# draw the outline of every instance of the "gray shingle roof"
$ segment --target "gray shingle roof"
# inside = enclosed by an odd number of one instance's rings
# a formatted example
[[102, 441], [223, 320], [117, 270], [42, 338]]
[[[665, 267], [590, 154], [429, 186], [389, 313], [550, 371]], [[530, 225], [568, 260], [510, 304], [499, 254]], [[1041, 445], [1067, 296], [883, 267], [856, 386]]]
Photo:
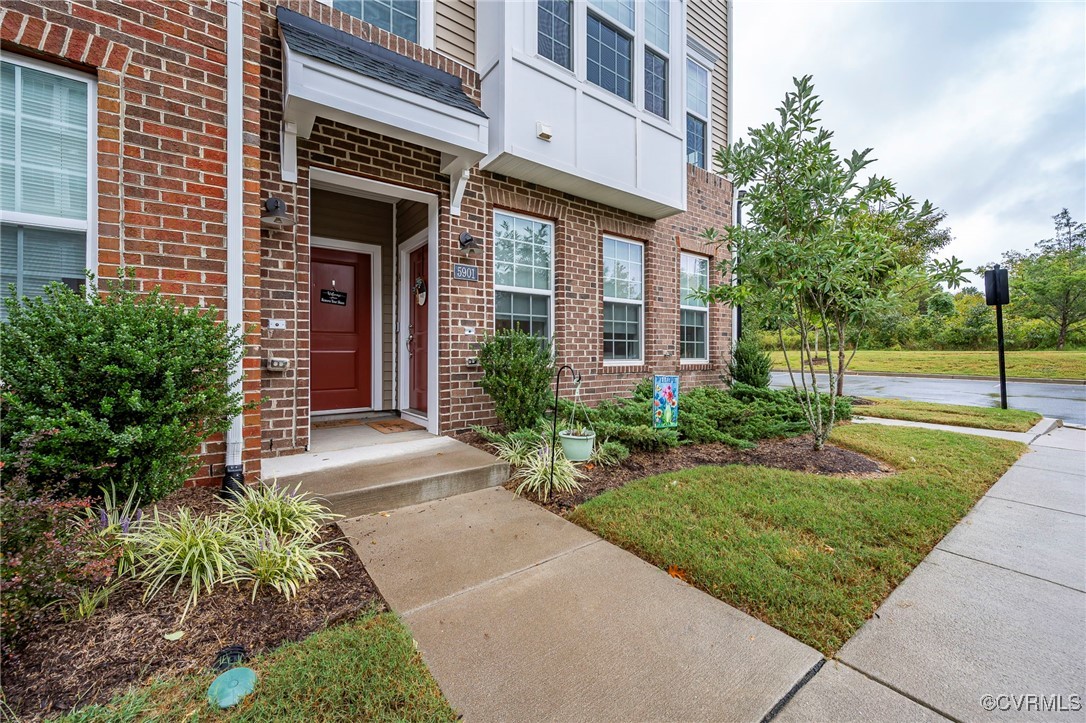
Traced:
[[291, 50], [319, 59], [435, 101], [486, 118], [485, 114], [463, 91], [461, 81], [458, 77], [401, 55], [378, 45], [325, 25], [313, 19], [281, 6], [277, 8], [277, 17], [284, 40]]

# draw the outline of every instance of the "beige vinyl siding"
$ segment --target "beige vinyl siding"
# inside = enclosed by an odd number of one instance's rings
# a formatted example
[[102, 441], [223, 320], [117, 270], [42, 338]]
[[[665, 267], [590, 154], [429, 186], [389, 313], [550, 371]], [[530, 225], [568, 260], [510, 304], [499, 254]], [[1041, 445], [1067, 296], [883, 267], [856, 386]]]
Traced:
[[396, 211], [396, 235], [398, 244], [409, 240], [428, 226], [428, 207], [425, 203], [404, 200], [397, 202]]
[[471, 68], [475, 68], [475, 0], [435, 0], [434, 8], [435, 14], [435, 50], [450, 57]]
[[727, 2], [723, 0], [689, 0], [687, 8], [687, 28], [689, 34], [718, 55], [718, 60], [712, 69], [711, 145], [709, 151], [710, 159], [715, 153], [716, 149], [727, 144], [728, 53], [727, 40]]
[[394, 208], [392, 204], [313, 188], [311, 203], [311, 232], [312, 236], [365, 243], [381, 247], [382, 281], [381, 295], [382, 315], [382, 384], [381, 397], [374, 409], [395, 409], [393, 352], [395, 343], [394, 310], [394, 261], [393, 224]]

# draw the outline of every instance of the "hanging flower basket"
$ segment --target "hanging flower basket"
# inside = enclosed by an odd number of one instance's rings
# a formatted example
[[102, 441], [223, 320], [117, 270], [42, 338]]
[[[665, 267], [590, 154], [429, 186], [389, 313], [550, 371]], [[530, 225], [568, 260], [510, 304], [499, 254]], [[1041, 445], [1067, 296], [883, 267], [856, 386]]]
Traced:
[[558, 435], [564, 456], [572, 462], [583, 462], [589, 460], [592, 456], [596, 436], [594, 431], [582, 429], [568, 429], [559, 431]]

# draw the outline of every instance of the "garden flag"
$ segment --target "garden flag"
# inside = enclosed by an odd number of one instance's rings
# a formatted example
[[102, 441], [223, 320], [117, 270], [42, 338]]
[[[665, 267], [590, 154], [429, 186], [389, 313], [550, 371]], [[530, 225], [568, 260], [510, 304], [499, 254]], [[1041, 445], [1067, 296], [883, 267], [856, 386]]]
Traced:
[[654, 429], [669, 428], [676, 428], [678, 424], [679, 402], [679, 377], [675, 375], [654, 375], [653, 409], [653, 425]]

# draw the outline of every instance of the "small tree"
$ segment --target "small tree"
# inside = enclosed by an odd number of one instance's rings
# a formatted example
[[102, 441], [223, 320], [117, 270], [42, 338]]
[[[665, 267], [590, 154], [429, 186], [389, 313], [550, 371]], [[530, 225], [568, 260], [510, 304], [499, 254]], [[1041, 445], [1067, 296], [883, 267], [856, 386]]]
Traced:
[[[848, 355], [871, 317], [883, 309], [902, 279], [926, 259], [926, 250], [917, 251], [917, 238], [928, 239], [932, 225], [924, 220], [937, 212], [928, 202], [918, 208], [914, 199], [898, 195], [891, 180], [874, 176], [862, 183], [858, 176], [872, 161], [871, 148], [842, 159], [831, 147], [832, 132], [818, 126], [821, 101], [815, 94], [810, 76], [794, 80], [795, 90], [787, 94], [779, 111], [779, 122], [750, 129], [750, 142], [740, 141], [715, 153], [716, 166], [747, 191], [744, 204], [747, 220], [745, 226], [704, 232], [707, 239], [728, 244], [733, 261], [723, 261], [723, 272], [734, 272], [738, 283], [710, 288], [708, 298], [757, 307], [778, 333], [781, 350], [785, 349], [783, 328], [793, 328], [799, 337], [799, 368], [786, 357], [789, 374], [814, 437], [814, 447], [821, 450], [834, 426], [838, 379], [848, 365]], [[956, 259], [935, 269], [942, 277], [961, 277]], [[816, 357], [814, 339], [822, 338], [825, 360]], [[829, 397], [821, 394], [820, 372], [827, 374]]]
[[8, 318], [0, 327], [3, 426], [0, 441], [4, 463], [13, 463], [24, 440], [46, 430], [55, 430], [30, 449], [26, 477], [35, 490], [59, 483], [67, 494], [90, 497], [111, 486], [120, 498], [133, 491], [142, 502], [156, 500], [182, 485], [198, 464], [193, 454], [206, 437], [227, 431], [231, 418], [242, 410], [241, 395], [230, 388], [229, 373], [244, 352], [240, 335], [219, 321], [216, 309], [187, 307], [157, 294], [137, 294], [132, 282], [113, 282], [106, 293], [79, 294], [56, 282], [47, 286], [43, 297], [5, 300]]
[[554, 374], [554, 366], [550, 342], [517, 329], [500, 331], [484, 340], [479, 346], [479, 361], [485, 375], [478, 383], [494, 402], [496, 415], [508, 432], [535, 427], [546, 410]]
[[733, 350], [728, 366], [728, 380], [730, 384], [739, 383], [759, 388], [769, 388], [771, 375], [771, 357], [763, 348], [757, 334], [746, 330], [740, 337]]
[[1074, 222], [1066, 208], [1053, 217], [1056, 233], [1055, 237], [1037, 242], [1038, 252], [1025, 254], [1017, 252], [1005, 253], [1004, 259], [1012, 275], [1013, 301], [1018, 315], [1041, 320], [1054, 327], [1057, 335], [1057, 349], [1063, 349], [1069, 334], [1086, 321], [1086, 224]]

